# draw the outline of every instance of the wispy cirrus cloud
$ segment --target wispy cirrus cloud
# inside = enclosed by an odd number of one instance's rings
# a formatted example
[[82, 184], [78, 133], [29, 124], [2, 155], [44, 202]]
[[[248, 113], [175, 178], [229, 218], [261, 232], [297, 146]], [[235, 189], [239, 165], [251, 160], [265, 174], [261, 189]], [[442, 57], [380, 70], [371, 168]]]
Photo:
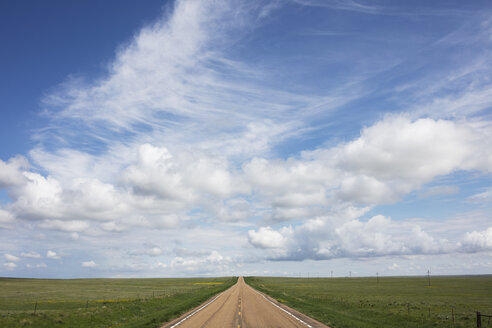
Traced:
[[402, 10], [390, 2], [387, 3], [381, 2], [377, 4], [369, 1], [357, 1], [349, 0], [351, 1], [333, 0], [290, 0], [290, 1], [303, 6], [326, 8], [334, 10], [347, 11], [364, 14], [375, 15], [387, 15], [410, 16], [453, 16], [455, 15], [460, 16], [472, 14], [472, 10], [451, 8], [426, 8], [426, 10], [422, 10], [410, 6]]

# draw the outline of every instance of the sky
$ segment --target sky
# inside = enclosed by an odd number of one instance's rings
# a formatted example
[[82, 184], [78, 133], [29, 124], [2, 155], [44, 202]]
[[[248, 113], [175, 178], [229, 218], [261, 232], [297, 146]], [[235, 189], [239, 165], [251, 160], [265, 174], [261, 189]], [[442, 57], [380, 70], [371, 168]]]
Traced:
[[0, 5], [0, 272], [0, 276], [63, 278], [88, 277], [174, 277], [242, 275], [327, 276], [423, 275], [492, 274], [492, 50], [492, 2], [428, 1], [248, 0], [102, 1], [2, 1]]

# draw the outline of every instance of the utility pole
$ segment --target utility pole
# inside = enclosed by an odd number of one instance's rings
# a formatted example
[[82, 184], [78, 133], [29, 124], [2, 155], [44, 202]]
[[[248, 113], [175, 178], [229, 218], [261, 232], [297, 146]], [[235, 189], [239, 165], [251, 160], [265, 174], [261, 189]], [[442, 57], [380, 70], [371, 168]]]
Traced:
[[333, 270], [331, 270], [331, 278], [333, 278]]
[[430, 270], [427, 271], [428, 277], [428, 286], [431, 286], [430, 277]]

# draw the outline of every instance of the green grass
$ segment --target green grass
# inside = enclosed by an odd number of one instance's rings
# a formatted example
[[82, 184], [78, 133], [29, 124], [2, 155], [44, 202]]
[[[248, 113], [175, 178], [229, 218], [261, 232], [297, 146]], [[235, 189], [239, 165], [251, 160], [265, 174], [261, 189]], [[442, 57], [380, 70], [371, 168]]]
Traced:
[[[209, 298], [233, 285], [238, 278], [227, 278], [167, 279], [78, 279], [68, 280], [0, 278], [0, 327], [126, 327], [158, 327], [164, 322], [168, 321], [197, 306]], [[37, 303], [36, 314], [33, 313]]]
[[[378, 284], [376, 278], [288, 278], [246, 277], [246, 282], [255, 288], [273, 297], [279, 301], [308, 315], [332, 327], [338, 328], [359, 327], [363, 328], [408, 327], [476, 327], [476, 311], [486, 314], [492, 314], [492, 276], [457, 276], [453, 277], [432, 277], [430, 288], [426, 277], [380, 277]], [[483, 320], [483, 327], [492, 327], [492, 322], [488, 324], [487, 319]], [[454, 311], [454, 323], [452, 315]]]

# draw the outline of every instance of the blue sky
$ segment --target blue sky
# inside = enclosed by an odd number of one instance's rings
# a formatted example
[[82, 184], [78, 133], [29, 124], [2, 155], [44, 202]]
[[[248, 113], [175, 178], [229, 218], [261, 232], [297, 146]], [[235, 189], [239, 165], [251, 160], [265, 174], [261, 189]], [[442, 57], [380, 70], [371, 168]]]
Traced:
[[6, 51], [0, 52], [0, 141], [0, 275], [33, 277], [178, 276], [249, 274], [297, 275], [301, 272], [370, 275], [418, 275], [430, 270], [437, 274], [489, 274], [492, 268], [492, 229], [491, 216], [492, 184], [492, 85], [491, 81], [492, 7], [488, 2], [421, 2], [297, 0], [273, 1], [181, 1], [85, 1], [77, 2], [49, 1], [42, 5], [27, 1], [0, 4], [0, 38]]

